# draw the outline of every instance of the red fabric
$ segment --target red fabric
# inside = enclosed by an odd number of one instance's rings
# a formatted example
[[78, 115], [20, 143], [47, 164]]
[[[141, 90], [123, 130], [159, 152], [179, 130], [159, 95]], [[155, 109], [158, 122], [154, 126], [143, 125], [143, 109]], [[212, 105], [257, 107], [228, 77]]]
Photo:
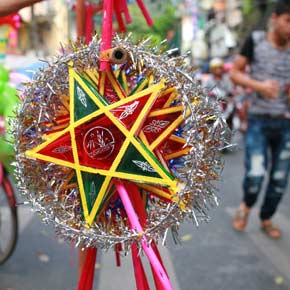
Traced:
[[88, 248], [86, 251], [86, 255], [85, 262], [83, 267], [81, 276], [79, 282], [77, 290], [91, 290], [93, 289], [93, 285], [95, 269], [95, 264], [97, 252], [97, 249], [95, 248]]

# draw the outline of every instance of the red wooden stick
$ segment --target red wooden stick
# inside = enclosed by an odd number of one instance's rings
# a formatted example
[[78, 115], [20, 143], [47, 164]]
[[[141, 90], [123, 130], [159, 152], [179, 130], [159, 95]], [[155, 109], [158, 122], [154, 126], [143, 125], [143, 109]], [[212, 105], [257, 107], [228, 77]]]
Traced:
[[[106, 0], [103, 5], [103, 9], [102, 30], [102, 35], [101, 52], [102, 52], [111, 48], [112, 47], [113, 27], [112, 20], [113, 22], [113, 17], [114, 1], [112, 0]], [[103, 59], [100, 64], [100, 70], [103, 71], [109, 71], [110, 69], [110, 65], [109, 61], [105, 61]]]
[[135, 278], [137, 290], [150, 290], [148, 283], [143, 266], [140, 256], [138, 254], [138, 249], [136, 245], [137, 244], [132, 244], [131, 248], [132, 252], [132, 257], [134, 269]]
[[120, 0], [121, 9], [124, 14], [125, 18], [127, 24], [131, 23], [132, 21], [129, 11], [128, 6], [126, 0]]
[[148, 25], [151, 26], [153, 25], [153, 23], [152, 19], [149, 14], [149, 13], [144, 4], [142, 0], [136, 0], [137, 3], [140, 8], [142, 13], [145, 18]]
[[86, 284], [84, 290], [92, 290], [93, 288], [94, 277], [95, 271], [95, 267], [96, 259], [97, 249], [95, 248], [90, 248], [90, 253], [89, 251], [90, 259], [89, 270], [87, 279]]
[[114, 6], [116, 19], [118, 23], [119, 28], [119, 32], [123, 33], [127, 30], [126, 29], [122, 16], [122, 12], [120, 0], [115, 0], [114, 2]]
[[91, 4], [87, 4], [86, 9], [86, 13], [85, 24], [86, 22], [85, 32], [86, 36], [85, 41], [86, 44], [90, 43], [91, 39], [92, 41], [92, 36], [94, 28], [94, 20], [93, 22], [94, 9], [93, 5], [90, 3]]
[[97, 249], [95, 248], [88, 248], [86, 251], [86, 253], [85, 262], [83, 267], [81, 276], [79, 282], [77, 290], [92, 290], [93, 286], [94, 275], [95, 269], [95, 264], [97, 252]]
[[77, 31], [77, 36], [79, 41], [85, 37], [85, 19], [86, 15], [85, 8], [85, 0], [77, 0], [76, 3], [76, 8], [75, 6], [76, 13]]

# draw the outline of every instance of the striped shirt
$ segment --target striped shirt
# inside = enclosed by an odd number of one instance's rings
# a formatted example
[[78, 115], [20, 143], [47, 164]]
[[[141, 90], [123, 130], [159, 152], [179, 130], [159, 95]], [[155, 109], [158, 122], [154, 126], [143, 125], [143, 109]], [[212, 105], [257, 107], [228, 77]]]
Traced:
[[250, 62], [250, 74], [252, 78], [260, 81], [269, 80], [277, 80], [280, 85], [280, 91], [278, 99], [268, 99], [262, 96], [257, 93], [253, 93], [252, 98], [252, 104], [249, 110], [249, 114], [262, 115], [281, 116], [289, 115], [290, 111], [290, 103], [288, 99], [290, 80], [290, 49], [285, 49], [283, 50], [275, 48], [266, 38], [266, 33], [261, 31], [254, 31], [246, 41], [241, 51], [241, 55], [247, 57]]

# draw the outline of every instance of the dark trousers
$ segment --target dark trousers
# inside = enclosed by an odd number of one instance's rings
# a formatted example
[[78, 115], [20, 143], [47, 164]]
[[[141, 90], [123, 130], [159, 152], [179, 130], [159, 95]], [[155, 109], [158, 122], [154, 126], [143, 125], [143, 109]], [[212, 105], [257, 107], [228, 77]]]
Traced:
[[244, 202], [248, 207], [252, 207], [256, 201], [261, 189], [265, 175], [269, 172], [269, 180], [267, 185], [264, 199], [260, 213], [260, 218], [263, 220], [270, 219], [276, 211], [287, 186], [288, 177], [290, 166], [290, 120], [281, 118], [270, 118], [258, 116], [249, 116], [248, 121], [248, 129], [245, 138], [245, 175], [243, 184], [244, 194]]

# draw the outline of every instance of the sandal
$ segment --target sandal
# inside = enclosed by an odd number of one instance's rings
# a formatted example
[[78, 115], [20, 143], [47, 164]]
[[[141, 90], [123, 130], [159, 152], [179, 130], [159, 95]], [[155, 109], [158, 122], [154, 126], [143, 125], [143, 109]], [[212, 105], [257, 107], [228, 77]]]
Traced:
[[249, 212], [247, 212], [244, 210], [240, 208], [239, 208], [236, 213], [233, 219], [232, 224], [233, 228], [237, 231], [241, 232], [245, 230], [246, 227], [248, 222]]
[[268, 237], [272, 239], [274, 239], [276, 240], [281, 238], [282, 234], [281, 230], [277, 227], [272, 224], [263, 225], [262, 223], [261, 229], [264, 234]]

